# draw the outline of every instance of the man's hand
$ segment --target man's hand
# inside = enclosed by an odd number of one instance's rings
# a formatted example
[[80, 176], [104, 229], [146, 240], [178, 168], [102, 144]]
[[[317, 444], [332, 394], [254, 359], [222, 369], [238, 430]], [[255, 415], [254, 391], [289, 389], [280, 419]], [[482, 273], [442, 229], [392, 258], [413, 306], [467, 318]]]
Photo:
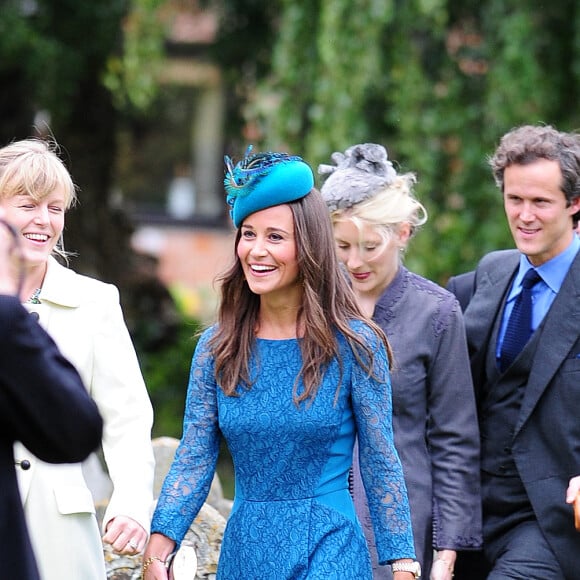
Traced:
[[108, 522], [105, 535], [103, 537], [103, 541], [111, 545], [114, 551], [120, 554], [134, 555], [142, 551], [146, 544], [148, 535], [145, 529], [138, 523], [134, 520], [126, 516], [117, 516]]

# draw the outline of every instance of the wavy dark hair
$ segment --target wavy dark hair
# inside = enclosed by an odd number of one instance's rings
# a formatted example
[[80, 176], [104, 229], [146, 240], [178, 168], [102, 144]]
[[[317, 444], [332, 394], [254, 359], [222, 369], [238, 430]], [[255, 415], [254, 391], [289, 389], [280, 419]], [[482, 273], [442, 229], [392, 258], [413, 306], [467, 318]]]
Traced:
[[[304, 328], [304, 335], [300, 343], [303, 364], [292, 389], [296, 405], [313, 400], [329, 363], [336, 358], [341, 363], [336, 331], [344, 336], [360, 364], [370, 375], [373, 371], [374, 350], [351, 326], [350, 321], [363, 320], [386, 346], [390, 364], [392, 356], [389, 344], [382, 330], [362, 313], [357, 304], [353, 292], [339, 267], [331, 222], [326, 205], [317, 189], [313, 188], [307, 196], [288, 204], [292, 211], [300, 277], [304, 289], [303, 302], [298, 312], [297, 328]], [[249, 366], [260, 306], [260, 297], [252, 292], [246, 282], [240, 261], [236, 253], [234, 263], [218, 280], [221, 284], [221, 294], [216, 331], [210, 340], [210, 348], [214, 357], [216, 380], [227, 396], [236, 396], [238, 387], [252, 388]], [[241, 234], [239, 229], [234, 243], [237, 249]], [[301, 377], [304, 389], [298, 394], [298, 384]]]
[[[503, 136], [497, 149], [489, 161], [496, 184], [503, 193], [504, 187], [504, 177], [505, 169], [513, 164], [526, 165], [542, 159], [555, 161], [559, 164], [562, 175], [562, 181], [560, 187], [565, 196], [568, 207], [580, 194], [580, 135], [576, 133], [567, 133], [559, 131], [549, 125], [524, 125], [510, 131]], [[580, 211], [573, 215], [573, 225], [576, 226], [580, 217]]]

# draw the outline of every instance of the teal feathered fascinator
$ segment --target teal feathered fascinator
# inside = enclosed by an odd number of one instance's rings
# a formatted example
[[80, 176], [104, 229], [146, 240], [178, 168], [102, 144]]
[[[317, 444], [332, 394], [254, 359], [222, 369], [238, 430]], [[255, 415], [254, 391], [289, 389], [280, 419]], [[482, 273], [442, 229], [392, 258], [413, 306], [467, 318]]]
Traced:
[[245, 218], [252, 213], [271, 207], [297, 200], [307, 195], [314, 186], [314, 175], [309, 165], [305, 163], [301, 157], [275, 152], [266, 152], [251, 154], [252, 146], [249, 146], [243, 159], [234, 165], [232, 160], [228, 155], [224, 158], [226, 169], [224, 184], [227, 202], [230, 207], [230, 214], [235, 227], [239, 228]]

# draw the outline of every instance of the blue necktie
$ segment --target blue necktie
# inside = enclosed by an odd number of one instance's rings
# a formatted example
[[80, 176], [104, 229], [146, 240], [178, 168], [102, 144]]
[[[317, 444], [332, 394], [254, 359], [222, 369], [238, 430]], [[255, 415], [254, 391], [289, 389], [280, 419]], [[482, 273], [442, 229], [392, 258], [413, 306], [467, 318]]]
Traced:
[[533, 286], [542, 279], [535, 269], [532, 268], [527, 271], [522, 281], [522, 290], [516, 299], [507, 325], [505, 334], [502, 345], [500, 356], [500, 370], [503, 372], [510, 366], [528, 341], [532, 333], [532, 303], [531, 296]]

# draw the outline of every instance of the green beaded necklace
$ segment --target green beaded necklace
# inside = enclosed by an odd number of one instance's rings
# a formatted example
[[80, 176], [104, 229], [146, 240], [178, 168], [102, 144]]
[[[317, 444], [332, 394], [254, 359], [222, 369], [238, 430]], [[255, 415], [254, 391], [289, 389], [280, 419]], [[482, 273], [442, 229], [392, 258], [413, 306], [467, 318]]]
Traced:
[[26, 303], [31, 304], [41, 304], [39, 297], [41, 290], [41, 288], [37, 288], [26, 302]]

